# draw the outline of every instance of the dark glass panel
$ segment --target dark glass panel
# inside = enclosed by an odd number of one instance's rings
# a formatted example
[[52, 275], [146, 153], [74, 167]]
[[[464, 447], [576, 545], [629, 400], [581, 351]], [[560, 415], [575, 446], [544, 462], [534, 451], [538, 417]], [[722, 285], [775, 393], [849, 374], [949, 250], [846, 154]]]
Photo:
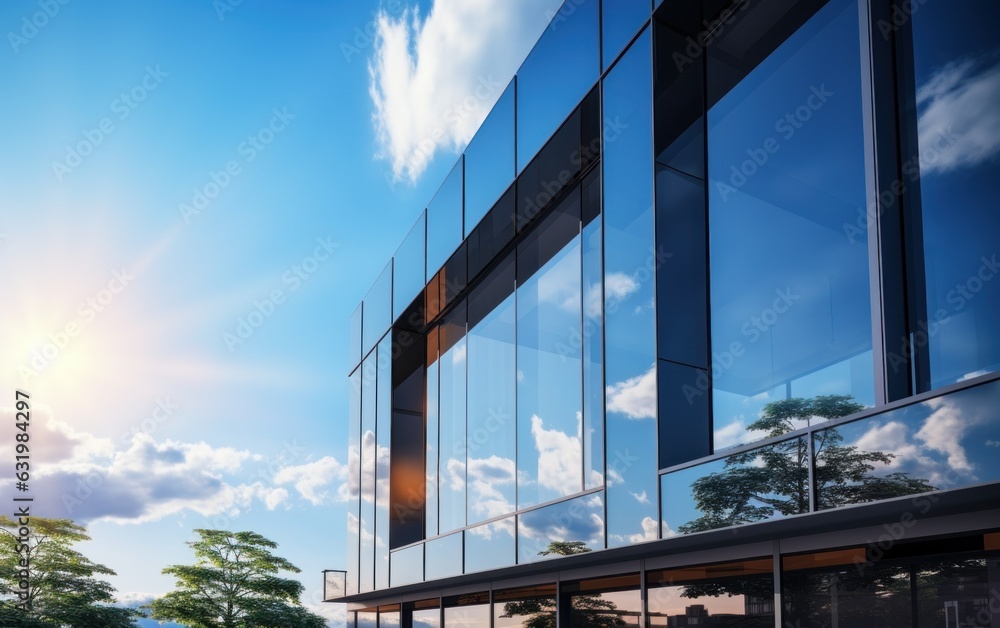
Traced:
[[582, 416], [584, 483], [585, 490], [602, 486], [605, 480], [604, 467], [604, 414], [605, 410], [603, 356], [603, 249], [602, 222], [598, 219], [600, 208], [600, 170], [595, 168], [583, 183], [583, 214], [584, 226], [582, 236], [582, 283], [583, 323], [579, 332], [572, 335], [568, 344], [570, 348], [579, 346], [582, 351], [583, 373], [583, 411]]
[[425, 345], [424, 336], [396, 328], [392, 333], [393, 345], [398, 354], [392, 362], [392, 432], [390, 464], [390, 519], [389, 544], [391, 549], [411, 544], [424, 538], [424, 516], [426, 483], [425, 462], [426, 448], [425, 423]]
[[511, 566], [516, 563], [515, 548], [515, 520], [513, 516], [509, 518], [470, 528], [465, 531], [465, 574]]
[[653, 191], [652, 134], [652, 77], [651, 38], [648, 28], [631, 46], [603, 81], [605, 143], [602, 154], [604, 202], [604, 290], [607, 450], [608, 545], [614, 547], [657, 538], [657, 515], [656, 510], [657, 430], [655, 272], [656, 263]]
[[496, 256], [505, 247], [515, 238], [515, 205], [516, 197], [515, 186], [512, 184], [470, 235], [468, 239], [468, 275], [470, 280], [476, 277]]
[[463, 556], [463, 532], [458, 532], [450, 535], [430, 540], [425, 543], [425, 580], [430, 581], [462, 574]]
[[582, 363], [580, 352], [570, 347], [570, 336], [573, 329], [579, 329], [582, 313], [581, 286], [581, 253], [579, 233], [579, 192], [575, 191], [564, 205], [575, 209], [565, 213], [559, 209], [550, 214], [518, 247], [517, 333], [517, 429], [518, 507], [522, 508], [582, 491], [583, 471], [581, 435]]
[[574, 0], [563, 5], [526, 59], [517, 74], [517, 155], [518, 173], [522, 170], [557, 127], [578, 104], [600, 75], [600, 59], [599, 0]]
[[666, 570], [647, 573], [648, 593], [648, 626], [707, 626], [711, 627], [736, 626], [751, 628], [768, 628], [774, 626], [774, 591], [773, 558], [760, 559]]
[[446, 316], [441, 326], [439, 370], [439, 435], [440, 443], [439, 466], [439, 528], [442, 533], [464, 527], [466, 523], [466, 501], [467, 407], [466, 402], [467, 380], [466, 308], [464, 302]]
[[643, 607], [638, 575], [627, 575], [586, 581], [564, 585], [563, 589], [569, 597], [569, 626], [639, 626]]
[[516, 228], [519, 233], [527, 229], [530, 224], [543, 213], [553, 200], [558, 198], [580, 170], [583, 158], [581, 147], [581, 114], [578, 109], [559, 129], [548, 142], [542, 150], [517, 179], [517, 214], [515, 218]]
[[761, 437], [749, 418], [768, 413], [773, 402], [829, 394], [848, 395], [867, 407], [875, 402], [867, 235], [846, 236], [845, 227], [857, 219], [858, 208], [866, 206], [865, 155], [858, 5], [856, 0], [832, 0], [808, 19], [816, 3], [804, 2], [791, 7], [759, 40], [751, 42], [738, 35], [746, 24], [778, 18], [754, 3], [708, 48], [708, 73], [714, 98], [709, 114], [709, 209], [710, 213], [714, 444], [716, 451]]
[[[692, 38], [659, 23], [655, 23], [656, 59], [656, 72], [654, 80], [655, 114], [655, 152], [657, 163], [700, 179], [705, 179], [705, 125], [704, 80], [705, 58], [702, 50], [696, 45], [692, 46]], [[697, 3], [675, 2], [671, 5], [693, 5]]]
[[[817, 509], [824, 509], [994, 481], [1000, 481], [1000, 458], [997, 454], [997, 435], [1000, 431], [1000, 424], [995, 405], [1000, 395], [1000, 380], [971, 388], [815, 433]], [[921, 498], [914, 501], [920, 511], [930, 508], [936, 499]]]
[[375, 584], [375, 522], [377, 455], [376, 433], [377, 367], [377, 352], [373, 352], [363, 361], [361, 369], [361, 436], [360, 513], [360, 563], [359, 592], [373, 591]]
[[662, 469], [706, 456], [711, 454], [711, 426], [709, 401], [705, 396], [694, 394], [700, 383], [709, 381], [707, 371], [675, 363], [661, 360], [658, 367], [659, 439], [659, 464]]
[[602, 68], [607, 69], [640, 28], [650, 15], [651, 9], [651, 0], [605, 0], [602, 4], [602, 18], [601, 22], [602, 36]]
[[[708, 255], [707, 214], [705, 182], [658, 165], [656, 179], [657, 274], [658, 358], [703, 369], [709, 369]], [[699, 395], [707, 403], [707, 379]]]
[[349, 378], [350, 392], [349, 409], [348, 448], [348, 521], [346, 595], [353, 595], [359, 592], [360, 508], [361, 456], [361, 377], [362, 369], [358, 368]]
[[400, 550], [391, 553], [391, 583], [393, 587], [416, 583], [423, 581], [424, 553], [423, 543]]
[[426, 398], [426, 423], [427, 427], [425, 468], [426, 474], [425, 539], [438, 535], [439, 507], [439, 478], [438, 474], [439, 466], [439, 383], [440, 379], [438, 354], [439, 348], [439, 332], [437, 327], [428, 330], [427, 341]]
[[467, 345], [468, 370], [467, 501], [468, 506], [467, 523], [471, 524], [514, 512], [516, 502], [516, 433], [515, 410], [516, 366], [514, 275], [514, 258], [510, 256], [470, 293], [468, 300], [469, 326]]
[[427, 262], [426, 271], [428, 280], [437, 272], [462, 241], [464, 236], [463, 225], [463, 158], [460, 158], [428, 206], [427, 211]]
[[494, 603], [493, 628], [518, 628], [522, 626], [554, 626], [556, 611], [556, 584], [494, 591], [493, 597]]
[[376, 415], [376, 452], [375, 456], [376, 472], [375, 499], [375, 589], [389, 588], [389, 576], [390, 518], [389, 512], [390, 498], [392, 423], [392, 338], [390, 333], [378, 344], [377, 351]]
[[806, 438], [795, 438], [764, 447], [735, 454], [728, 457], [663, 475], [661, 479], [662, 498], [662, 534], [664, 538], [672, 536], [776, 519], [809, 512], [809, 494], [808, 449]]
[[[1000, 325], [996, 324], [1000, 303], [1000, 262], [1000, 216], [996, 194], [1000, 165], [1000, 46], [995, 27], [1000, 18], [1000, 3], [980, 1], [912, 5], [896, 2], [891, 23], [878, 24], [883, 37], [895, 34], [901, 65], [902, 174], [903, 206], [908, 221], [922, 220], [922, 241], [912, 244], [923, 251], [924, 286], [911, 286], [911, 293], [924, 298], [913, 305], [919, 313], [913, 331], [916, 348], [929, 353], [930, 389], [1000, 369]], [[899, 339], [898, 354], [889, 356], [891, 368], [904, 361], [907, 339]], [[917, 386], [928, 389], [928, 382], [920, 381]]]
[[440, 272], [441, 308], [446, 310], [454, 301], [465, 289], [468, 282], [467, 249], [467, 245], [464, 241], [454, 254], [448, 260]]
[[601, 493], [593, 493], [532, 510], [518, 516], [518, 563], [527, 563], [604, 548], [604, 505]]
[[465, 226], [466, 236], [474, 228], [513, 180], [515, 173], [515, 156], [514, 151], [515, 129], [514, 119], [515, 107], [515, 80], [512, 80], [494, 106], [470, 143], [465, 153]]
[[405, 309], [422, 290], [426, 282], [425, 262], [426, 258], [425, 244], [426, 240], [426, 212], [423, 212], [394, 255], [393, 296], [393, 320], [399, 318]]
[[580, 122], [581, 126], [580, 153], [579, 158], [572, 158], [572, 162], [579, 161], [581, 170], [585, 171], [588, 167], [599, 159], [602, 145], [601, 98], [600, 85], [596, 85], [585, 98], [580, 106]]
[[392, 260], [390, 260], [369, 291], [364, 300], [362, 333], [363, 337], [363, 350], [366, 355], [388, 330], [392, 322]]

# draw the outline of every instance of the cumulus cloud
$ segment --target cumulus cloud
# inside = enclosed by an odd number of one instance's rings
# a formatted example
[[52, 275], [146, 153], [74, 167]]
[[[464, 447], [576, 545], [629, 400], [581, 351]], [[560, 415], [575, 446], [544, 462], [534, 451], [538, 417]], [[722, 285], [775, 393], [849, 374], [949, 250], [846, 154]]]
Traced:
[[641, 375], [608, 386], [606, 390], [608, 411], [619, 412], [629, 419], [655, 419], [657, 415], [657, 389], [655, 364], [649, 370]]
[[[633, 544], [656, 540], [658, 538], [659, 524], [655, 519], [647, 516], [642, 519], [641, 524], [642, 531], [631, 534], [624, 535], [618, 534], [612, 534], [611, 537], [620, 542], [625, 542]], [[666, 523], [662, 522], [665, 529], [666, 529]]]
[[1000, 91], [1000, 64], [994, 60], [988, 62], [966, 59], [951, 63], [934, 73], [928, 81], [917, 89], [917, 104], [921, 111], [918, 118], [918, 138], [921, 154], [921, 174], [944, 173], [965, 167], [970, 168], [992, 159], [1000, 152]]
[[380, 156], [390, 161], [394, 178], [416, 181], [438, 150], [459, 151], [468, 143], [530, 49], [546, 27], [552, 14], [562, 3], [558, 0], [435, 0], [427, 14], [422, 16], [415, 6], [394, 17], [383, 11], [377, 18], [374, 52], [369, 64], [369, 93], [374, 105], [373, 120], [376, 131]]
[[345, 501], [349, 498], [348, 477], [348, 466], [340, 463], [333, 457], [327, 456], [318, 460], [304, 464], [285, 467], [277, 472], [274, 477], [274, 483], [279, 485], [286, 484], [292, 484], [301, 496], [313, 505], [318, 505], [328, 502], [333, 497], [328, 489], [332, 486], [336, 491], [336, 501]]
[[950, 403], [939, 399], [928, 405], [937, 405], [916, 435], [917, 439], [921, 440], [926, 448], [946, 455], [949, 467], [953, 470], [968, 473], [973, 470], [961, 441], [970, 426], [969, 417], [962, 416], [959, 410]]
[[515, 507], [507, 497], [512, 495], [516, 474], [515, 462], [511, 459], [492, 455], [487, 458], [469, 458], [467, 469], [469, 489], [469, 501], [475, 514], [487, 519], [513, 512]]
[[650, 502], [646, 491], [644, 490], [640, 493], [629, 491], [630, 495], [634, 498], [641, 504], [649, 504]]
[[[42, 411], [33, 422], [33, 457], [32, 488], [35, 495], [35, 511], [41, 516], [71, 518], [83, 522], [102, 520], [124, 523], [140, 523], [193, 511], [204, 516], [234, 516], [256, 505], [272, 510], [288, 502], [289, 491], [274, 480], [276, 475], [295, 485], [304, 498], [314, 503], [323, 493], [324, 482], [339, 484], [330, 491], [337, 495], [347, 495], [346, 473], [336, 461], [330, 458], [296, 467], [291, 464], [304, 451], [295, 444], [287, 444], [282, 453], [268, 460], [247, 450], [216, 446], [203, 442], [159, 441], [145, 431], [124, 437], [119, 443], [77, 430], [49, 415], [47, 422], [40, 421], [46, 415]], [[0, 446], [0, 456], [13, 457], [13, 443], [3, 442]], [[14, 488], [10, 479], [0, 480], [0, 493], [12, 492]], [[10, 409], [2, 409], [0, 420], [13, 414]], [[315, 480], [305, 477], [310, 471], [317, 474]]]
[[534, 414], [531, 419], [531, 433], [539, 456], [538, 463], [538, 480], [540, 485], [561, 495], [577, 492], [580, 488], [581, 481], [582, 455], [581, 439], [577, 436], [567, 434], [557, 429], [545, 429], [541, 418]]

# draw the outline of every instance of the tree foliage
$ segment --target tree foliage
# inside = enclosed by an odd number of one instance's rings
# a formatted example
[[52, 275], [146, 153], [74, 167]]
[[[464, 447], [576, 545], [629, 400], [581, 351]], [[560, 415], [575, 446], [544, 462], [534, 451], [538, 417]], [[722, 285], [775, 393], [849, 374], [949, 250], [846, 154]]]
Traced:
[[[725, 459], [725, 469], [698, 479], [692, 485], [692, 496], [702, 516], [679, 527], [681, 533], [697, 532], [765, 520], [779, 514], [784, 516], [809, 512], [809, 446], [806, 438], [794, 438], [776, 444], [731, 455]], [[819, 432], [815, 443], [817, 496], [816, 503], [819, 509], [873, 501], [934, 490], [925, 480], [912, 478], [901, 471], [879, 476], [872, 473], [877, 467], [890, 464], [895, 455], [876, 451], [864, 451], [855, 446], [843, 446], [843, 437], [834, 428]], [[829, 395], [812, 398], [791, 398], [767, 404], [756, 421], [747, 426], [748, 430], [762, 432], [769, 437], [779, 437], [817, 419], [828, 420], [848, 415], [865, 408], [847, 395]]]
[[[19, 526], [8, 517], [0, 516], [0, 595], [9, 598], [0, 603], [0, 624], [6, 628], [54, 628], [58, 627], [87, 628], [98, 626], [109, 628], [132, 626], [141, 613], [135, 610], [110, 606], [114, 601], [114, 587], [97, 576], [116, 575], [108, 566], [93, 562], [72, 548], [77, 543], [90, 540], [85, 527], [66, 519], [50, 519], [35, 517], [30, 518], [30, 533], [25, 540], [20, 540]], [[29, 586], [25, 592], [19, 584], [26, 574]], [[20, 564], [26, 558], [27, 566]]]
[[323, 628], [326, 624], [323, 619], [302, 607], [300, 601], [303, 586], [296, 580], [279, 577], [280, 572], [300, 573], [299, 569], [287, 560], [271, 553], [278, 545], [257, 533], [196, 529], [199, 540], [187, 543], [194, 551], [197, 559], [194, 565], [174, 565], [164, 568], [162, 573], [174, 576], [177, 580], [175, 590], [150, 603], [153, 619], [175, 621], [196, 628]]

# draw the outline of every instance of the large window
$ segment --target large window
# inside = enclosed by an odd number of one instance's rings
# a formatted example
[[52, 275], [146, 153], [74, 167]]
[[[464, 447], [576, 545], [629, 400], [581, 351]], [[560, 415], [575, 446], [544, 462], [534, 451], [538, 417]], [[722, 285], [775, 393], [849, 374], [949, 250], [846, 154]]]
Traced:
[[817, 2], [803, 2], [765, 30], [760, 23], [755, 29], [762, 37], [751, 45], [740, 36], [742, 23], [765, 18], [767, 4], [751, 5], [708, 48], [708, 144], [713, 372], [714, 448], [719, 450], [760, 437], [768, 430], [755, 419], [775, 400], [806, 399], [833, 394], [849, 396], [862, 405], [875, 404], [867, 234], [848, 235], [844, 227], [854, 223], [865, 202], [865, 157], [858, 3], [854, 0], [832, 0], [816, 10]]
[[744, 628], [770, 628], [774, 626], [774, 592], [773, 559], [769, 557], [728, 563], [678, 568], [647, 573], [648, 593], [648, 626], [738, 626]]
[[[884, 27], [885, 34], [895, 33], [900, 63], [901, 118], [903, 207], [909, 224], [922, 220], [922, 230], [911, 234], [919, 250], [922, 237], [923, 269], [912, 268], [918, 285], [921, 269], [925, 277], [924, 286], [913, 285], [917, 315], [911, 340], [918, 355], [929, 352], [929, 368], [918, 367], [921, 389], [936, 387], [1000, 369], [1000, 327], [997, 314], [1000, 309], [1000, 213], [997, 201], [997, 180], [1000, 170], [1000, 44], [994, 26], [1000, 19], [1000, 6], [996, 2], [974, 1], [955, 3], [929, 3]], [[889, 364], [905, 362], [898, 357], [907, 348], [907, 339], [901, 339]]]

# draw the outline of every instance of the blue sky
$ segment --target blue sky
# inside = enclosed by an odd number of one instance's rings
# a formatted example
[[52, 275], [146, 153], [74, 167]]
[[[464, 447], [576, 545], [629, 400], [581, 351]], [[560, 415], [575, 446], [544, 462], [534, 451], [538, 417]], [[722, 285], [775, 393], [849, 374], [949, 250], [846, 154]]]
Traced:
[[[7, 420], [17, 387], [32, 395], [33, 492], [37, 515], [75, 518], [88, 524], [93, 540], [80, 549], [119, 572], [111, 581], [127, 600], [167, 592], [173, 583], [159, 572], [164, 566], [192, 559], [184, 544], [199, 526], [254, 530], [280, 543], [280, 553], [302, 568], [308, 603], [317, 600], [321, 569], [344, 567], [345, 511], [342, 499], [346, 445], [348, 323], [352, 312], [429, 200], [493, 103], [469, 98], [484, 75], [507, 82], [559, 3], [442, 0], [366, 2], [228, 0], [71, 2], [17, 0], [0, 5], [0, 116], [5, 122], [0, 158], [0, 275], [3, 414]], [[7, 501], [13, 478], [0, 477], [0, 492]]]

